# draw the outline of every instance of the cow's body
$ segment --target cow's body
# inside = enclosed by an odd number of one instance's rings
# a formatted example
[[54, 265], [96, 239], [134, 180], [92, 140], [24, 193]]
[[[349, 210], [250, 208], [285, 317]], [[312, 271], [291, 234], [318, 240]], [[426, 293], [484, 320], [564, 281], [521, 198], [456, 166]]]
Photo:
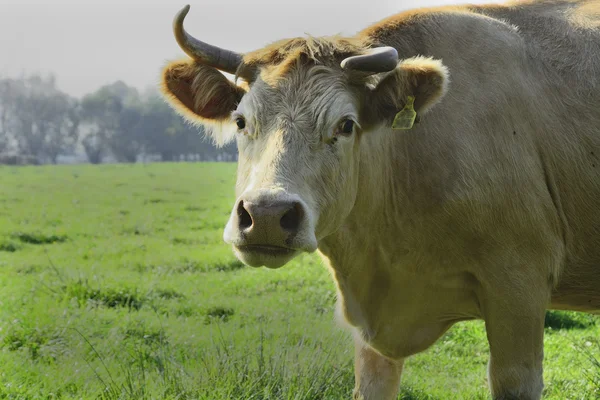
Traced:
[[[539, 399], [542, 390], [543, 322], [546, 308], [592, 311], [600, 310], [600, 1], [527, 2], [507, 5], [453, 7], [402, 13], [362, 31], [353, 41], [394, 47], [404, 60], [423, 55], [442, 61], [451, 76], [447, 91], [439, 90], [440, 101], [409, 131], [391, 130], [391, 119], [381, 117], [346, 148], [355, 156], [345, 167], [319, 181], [355, 187], [350, 192], [342, 188], [329, 197], [346, 197], [339, 202], [314, 200], [314, 191], [327, 186], [311, 186], [311, 195], [303, 184], [290, 183], [290, 171], [308, 162], [308, 154], [295, 159], [288, 133], [311, 121], [298, 118], [314, 101], [304, 103], [303, 86], [308, 79], [294, 79], [309, 70], [292, 69], [273, 54], [285, 47], [293, 47], [287, 41], [246, 56], [246, 64], [258, 64], [262, 74], [250, 83], [250, 99], [241, 105], [260, 104], [271, 111], [275, 104], [289, 104], [256, 126], [267, 126], [273, 119], [288, 121], [265, 130], [266, 145], [239, 137], [238, 195], [242, 197], [231, 217], [246, 233], [231, 242], [242, 252], [244, 240], [253, 237], [250, 224], [260, 220], [266, 208], [250, 209], [266, 195], [272, 203], [280, 192], [305, 193], [299, 197], [290, 197], [301, 215], [308, 214], [307, 226], [314, 223], [318, 248], [331, 267], [339, 292], [339, 315], [356, 334], [356, 396], [367, 399], [394, 399], [404, 358], [430, 347], [454, 322], [477, 318], [485, 319], [491, 349], [490, 383], [495, 399]], [[274, 244], [279, 239], [267, 230], [252, 245]], [[185, 96], [177, 96], [176, 81], [168, 76], [166, 90], [185, 104]], [[289, 76], [294, 85], [294, 99], [278, 80]], [[296, 179], [311, 182], [314, 172], [299, 172]], [[202, 109], [194, 111], [201, 122], [212, 121]], [[343, 217], [324, 217], [337, 211]], [[313, 94], [319, 100], [328, 94]], [[309, 142], [313, 152], [318, 142]]]
[[420, 338], [412, 347], [409, 337], [424, 325], [431, 325], [431, 341], [454, 321], [483, 317], [477, 294], [486, 283], [491, 291], [506, 290], [514, 295], [537, 296], [535, 284], [556, 286], [549, 307], [591, 311], [600, 309], [600, 30], [573, 27], [562, 14], [566, 3], [544, 7], [540, 16], [541, 5], [477, 8], [496, 20], [452, 9], [451, 13], [441, 9], [399, 22], [393, 30], [368, 29], [382, 44], [394, 46], [406, 57], [424, 54], [442, 60], [451, 72], [450, 90], [442, 102], [411, 133], [370, 135], [361, 142], [361, 177], [355, 206], [342, 228], [319, 245], [336, 273], [347, 318], [359, 326], [380, 346], [376, 349], [396, 357], [424, 349]]

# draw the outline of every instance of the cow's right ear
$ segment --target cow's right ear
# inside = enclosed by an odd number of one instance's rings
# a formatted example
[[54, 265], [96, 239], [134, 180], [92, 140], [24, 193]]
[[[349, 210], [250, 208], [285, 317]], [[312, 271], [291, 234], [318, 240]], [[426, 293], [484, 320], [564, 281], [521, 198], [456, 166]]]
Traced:
[[235, 110], [246, 91], [229, 80], [220, 72], [214, 68], [188, 60], [171, 63], [164, 68], [161, 80], [161, 90], [165, 98], [175, 111], [194, 124], [200, 124], [205, 126], [205, 132], [214, 140], [217, 145], [223, 145], [232, 139], [235, 131], [235, 126], [230, 120], [231, 112]]
[[410, 96], [414, 102], [414, 110], [418, 116], [424, 115], [443, 98], [447, 91], [449, 79], [449, 72], [440, 60], [422, 57], [415, 57], [400, 61], [393, 71], [373, 77], [377, 80], [372, 87], [371, 96], [366, 104], [369, 110], [366, 114], [369, 122], [376, 123], [383, 121], [392, 121], [407, 104]]

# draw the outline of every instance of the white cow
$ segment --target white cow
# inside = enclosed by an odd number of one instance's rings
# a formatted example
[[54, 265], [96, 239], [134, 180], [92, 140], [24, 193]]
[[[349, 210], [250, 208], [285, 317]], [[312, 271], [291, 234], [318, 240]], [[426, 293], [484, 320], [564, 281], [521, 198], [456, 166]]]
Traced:
[[[351, 37], [299, 38], [284, 40], [244, 56], [191, 38], [181, 27], [189, 6], [174, 19], [176, 40], [191, 58], [169, 64], [163, 74], [163, 92], [175, 109], [191, 121], [211, 127], [210, 135], [220, 144], [236, 139], [239, 151], [237, 196], [224, 236], [242, 262], [252, 266], [280, 267], [300, 253], [319, 251], [332, 270], [337, 284], [340, 315], [356, 335], [356, 399], [394, 399], [397, 395], [404, 358], [429, 348], [456, 321], [485, 319], [490, 348], [489, 383], [494, 399], [540, 399], [543, 386], [542, 373], [544, 318], [547, 308], [587, 311], [600, 309], [600, 0], [555, 0], [515, 2], [502, 5], [449, 7], [417, 10], [395, 15]], [[233, 84], [219, 70], [236, 74], [242, 81]]]

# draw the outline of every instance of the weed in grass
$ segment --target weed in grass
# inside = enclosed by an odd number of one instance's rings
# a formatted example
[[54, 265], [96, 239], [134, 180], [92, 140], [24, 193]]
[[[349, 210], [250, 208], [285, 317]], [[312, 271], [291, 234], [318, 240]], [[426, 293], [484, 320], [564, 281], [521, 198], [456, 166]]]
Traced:
[[42, 270], [42, 269], [43, 268], [38, 265], [34, 265], [30, 264], [31, 265], [25, 265], [17, 268], [16, 271], [19, 274], [34, 274]]
[[150, 292], [149, 297], [152, 298], [158, 298], [164, 300], [178, 299], [182, 299], [186, 297], [185, 296], [177, 291], [173, 289], [155, 289]]
[[0, 242], [0, 252], [15, 252], [20, 249], [22, 248], [22, 246], [12, 241], [2, 241], [4, 242]]
[[175, 273], [192, 273], [205, 272], [207, 269], [205, 265], [197, 261], [193, 260], [184, 260], [179, 264], [173, 267], [172, 270]]
[[234, 311], [232, 308], [220, 307], [210, 307], [206, 312], [205, 320], [205, 324], [209, 324], [218, 320], [218, 321], [227, 322], [234, 315]]
[[17, 351], [24, 350], [32, 360], [41, 360], [46, 362], [50, 362], [56, 360], [58, 356], [65, 351], [65, 341], [58, 330], [53, 330], [49, 327], [36, 327], [23, 326], [19, 324], [13, 324], [7, 333], [2, 337], [2, 345], [10, 351]]
[[122, 234], [127, 235], [140, 236], [144, 236], [149, 234], [149, 232], [147, 228], [139, 226], [137, 226], [133, 227], [127, 228], [122, 231]]
[[102, 306], [110, 308], [116, 308], [121, 307], [139, 310], [146, 299], [135, 289], [125, 288], [102, 288], [104, 289], [92, 288], [86, 281], [78, 280], [70, 283], [63, 287], [64, 296], [68, 299], [76, 299], [79, 305], [84, 307], [91, 306]]
[[593, 393], [590, 393], [590, 397], [596, 399], [600, 399], [600, 338], [592, 341], [586, 341], [584, 346], [577, 346], [577, 350], [584, 354], [591, 364], [592, 368], [584, 373], [586, 377], [593, 387]]
[[136, 340], [141, 341], [147, 345], [163, 345], [168, 343], [164, 329], [151, 330], [145, 329], [138, 327], [128, 327], [124, 333], [125, 339], [132, 339]]
[[415, 389], [410, 387], [403, 387], [399, 396], [399, 400], [437, 400], [436, 398], [420, 390]]
[[213, 269], [216, 271], [222, 272], [226, 272], [238, 270], [244, 268], [245, 266], [243, 263], [237, 260], [233, 260], [233, 261], [217, 263], [211, 266], [211, 269]]
[[153, 198], [144, 201], [144, 204], [156, 204], [163, 203], [166, 201], [163, 199], [157, 198]]
[[171, 242], [175, 245], [195, 245], [200, 243], [198, 240], [194, 239], [178, 237], [176, 237], [171, 240]]
[[189, 318], [198, 314], [198, 310], [194, 307], [183, 305], [184, 306], [177, 307], [175, 310], [175, 315], [179, 317]]
[[172, 270], [175, 273], [196, 273], [219, 272], [229, 272], [239, 270], [245, 268], [244, 264], [237, 260], [221, 261], [210, 263], [201, 262], [196, 260], [183, 260], [180, 264], [173, 267]]
[[58, 235], [52, 234], [48, 235], [43, 233], [36, 233], [16, 232], [11, 235], [14, 239], [18, 240], [23, 243], [38, 245], [58, 243], [66, 242], [68, 236], [62, 235]]
[[187, 205], [189, 206], [184, 207], [184, 211], [193, 212], [197, 212], [204, 211], [205, 209], [205, 208], [198, 206], [193, 206]]

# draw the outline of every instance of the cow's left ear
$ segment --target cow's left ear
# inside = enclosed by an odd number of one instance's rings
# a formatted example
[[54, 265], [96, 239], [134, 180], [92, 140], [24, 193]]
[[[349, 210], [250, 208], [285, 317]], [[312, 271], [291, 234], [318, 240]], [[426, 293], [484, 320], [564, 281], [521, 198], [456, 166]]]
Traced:
[[188, 121], [194, 124], [199, 124], [204, 126], [206, 134], [219, 146], [223, 145], [233, 139], [236, 131], [235, 125], [230, 119], [231, 113], [236, 109], [237, 105], [246, 92], [245, 88], [239, 86], [229, 80], [219, 71], [212, 67], [188, 59], [170, 63], [163, 69], [161, 83], [161, 90], [164, 97], [174, 110]]
[[[371, 92], [372, 100], [365, 105], [371, 109], [368, 114], [377, 121], [386, 120], [392, 120], [397, 113], [404, 108], [409, 101], [409, 97], [414, 97], [414, 108], [418, 117], [425, 114], [442, 99], [446, 92], [449, 80], [449, 74], [447, 69], [440, 60], [422, 57], [415, 57], [400, 61], [395, 69], [378, 77]], [[374, 110], [376, 115], [372, 114]]]

